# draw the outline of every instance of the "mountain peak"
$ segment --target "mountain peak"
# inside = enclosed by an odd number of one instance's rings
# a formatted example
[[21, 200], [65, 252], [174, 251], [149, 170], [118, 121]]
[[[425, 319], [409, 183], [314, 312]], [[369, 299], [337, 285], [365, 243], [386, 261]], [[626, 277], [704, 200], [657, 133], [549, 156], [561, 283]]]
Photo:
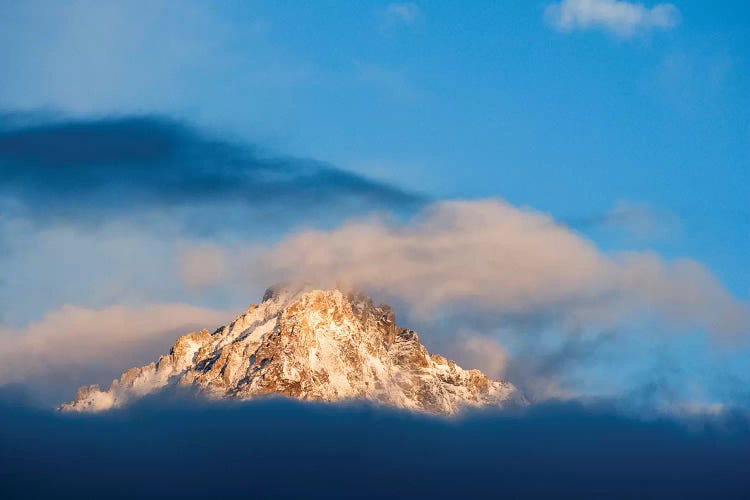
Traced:
[[262, 298], [262, 302], [283, 302], [288, 301], [304, 293], [311, 291], [316, 288], [309, 283], [305, 282], [298, 283], [296, 282], [281, 282], [267, 288]]
[[306, 284], [270, 286], [259, 305], [252, 305], [232, 322], [210, 333], [206, 329], [179, 337], [168, 355], [161, 356], [156, 363], [128, 370], [104, 392], [97, 386], [81, 387], [72, 402], [61, 405], [63, 411], [99, 411], [122, 406], [133, 400], [171, 384], [196, 387], [207, 397], [245, 399], [274, 394], [305, 400], [335, 401], [361, 399], [405, 409], [440, 414], [454, 414], [463, 408], [525, 401], [511, 383], [491, 380], [478, 370], [465, 370], [443, 356], [429, 354], [414, 331], [396, 325], [393, 311], [388, 305], [375, 305], [368, 296], [360, 292], [343, 292], [338, 289], [316, 289]]

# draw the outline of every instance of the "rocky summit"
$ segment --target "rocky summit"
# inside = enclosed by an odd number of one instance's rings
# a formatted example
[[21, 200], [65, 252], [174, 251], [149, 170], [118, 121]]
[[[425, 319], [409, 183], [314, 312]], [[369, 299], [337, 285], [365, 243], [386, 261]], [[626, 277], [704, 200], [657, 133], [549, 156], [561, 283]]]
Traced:
[[415, 331], [396, 326], [392, 308], [384, 305], [374, 305], [370, 298], [360, 293], [345, 293], [337, 289], [311, 290], [305, 287], [276, 286], [268, 289], [259, 305], [254, 304], [232, 322], [210, 333], [206, 329], [179, 337], [168, 355], [161, 356], [157, 362], [128, 370], [105, 391], [94, 385], [80, 388], [73, 401], [60, 405], [62, 411], [100, 411], [123, 406], [142, 396], [173, 384], [194, 387], [210, 398], [230, 398], [244, 400], [266, 395], [281, 395], [296, 399], [322, 401], [363, 400], [399, 408], [429, 413], [451, 415], [465, 408], [524, 403], [524, 398], [511, 383], [490, 379], [478, 370], [465, 370], [443, 356], [428, 353]]

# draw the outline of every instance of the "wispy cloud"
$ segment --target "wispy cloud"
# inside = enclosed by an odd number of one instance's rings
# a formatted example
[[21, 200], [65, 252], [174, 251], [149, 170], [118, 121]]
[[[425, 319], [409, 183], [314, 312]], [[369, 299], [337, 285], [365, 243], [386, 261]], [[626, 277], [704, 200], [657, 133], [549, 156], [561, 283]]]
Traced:
[[641, 240], [668, 239], [679, 234], [681, 226], [681, 221], [677, 215], [667, 210], [657, 208], [647, 203], [621, 200], [605, 213], [583, 217], [572, 218], [567, 221], [572, 227], [584, 229], [595, 228], [615, 228], [622, 229], [631, 236]]
[[392, 3], [386, 6], [382, 12], [381, 23], [381, 28], [387, 30], [395, 28], [399, 26], [413, 26], [420, 22], [423, 18], [423, 13], [417, 4], [410, 2], [404, 3]]
[[389, 20], [396, 22], [401, 22], [405, 24], [412, 24], [418, 20], [422, 15], [421, 9], [414, 3], [409, 2], [407, 3], [391, 3], [386, 8], [385, 13]]
[[498, 380], [505, 377], [509, 359], [509, 353], [494, 337], [463, 331], [454, 340], [453, 344], [447, 347], [446, 351], [465, 367], [479, 369], [490, 377]]
[[657, 29], [670, 29], [676, 26], [680, 20], [680, 13], [675, 5], [667, 3], [662, 3], [649, 7], [639, 3], [617, 0], [564, 0], [545, 7], [545, 18], [547, 22], [557, 29], [563, 32], [568, 32], [598, 28], [606, 30], [619, 37], [626, 38], [631, 37], [640, 32]]

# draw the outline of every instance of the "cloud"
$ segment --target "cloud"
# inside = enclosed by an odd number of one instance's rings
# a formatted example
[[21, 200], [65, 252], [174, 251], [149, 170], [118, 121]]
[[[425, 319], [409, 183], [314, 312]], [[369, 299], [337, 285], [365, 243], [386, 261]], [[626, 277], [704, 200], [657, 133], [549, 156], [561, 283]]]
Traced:
[[[334, 229], [298, 231], [271, 245], [230, 245], [210, 256], [221, 261], [207, 266], [225, 268], [224, 278], [206, 276], [201, 285], [240, 290], [247, 284], [302, 279], [321, 286], [359, 287], [398, 310], [401, 324], [420, 331], [428, 347], [470, 367], [475, 367], [516, 384], [533, 400], [628, 393], [654, 376], [664, 376], [683, 385], [721, 395], [727, 386], [695, 372], [665, 373], [644, 369], [661, 352], [679, 352], [680, 362], [697, 355], [714, 372], [724, 365], [707, 350], [713, 340], [715, 346], [743, 346], [750, 338], [750, 310], [746, 302], [736, 298], [699, 262], [687, 258], [665, 259], [650, 251], [606, 252], [568, 227], [537, 211], [518, 208], [499, 200], [434, 203], [409, 220], [396, 220], [381, 216], [355, 218]], [[660, 398], [674, 400], [700, 396], [688, 391]], [[707, 348], [694, 353], [683, 348], [704, 341]], [[595, 222], [620, 225], [624, 209], [613, 209], [617, 222]], [[619, 367], [617, 377], [607, 373], [614, 362]], [[183, 269], [183, 280], [190, 281], [191, 270]], [[735, 401], [731, 395], [721, 400]]]
[[0, 384], [25, 383], [32, 387], [38, 382], [48, 391], [53, 385], [57, 391], [72, 391], [84, 382], [90, 383], [91, 377], [111, 377], [132, 366], [155, 360], [155, 353], [166, 352], [176, 338], [189, 332], [205, 328], [212, 329], [227, 322], [232, 317], [232, 313], [177, 303], [155, 303], [137, 307], [113, 306], [97, 309], [93, 309], [67, 305], [48, 313], [41, 319], [20, 328], [0, 327]]
[[184, 123], [160, 116], [131, 116], [90, 119], [37, 120], [28, 115], [7, 115], [0, 122], [0, 200], [40, 220], [99, 221], [116, 216], [177, 211], [185, 225], [198, 230], [209, 231], [224, 224], [246, 225], [250, 216], [262, 221], [267, 214], [274, 214], [274, 225], [289, 215], [299, 222], [329, 215], [340, 209], [350, 211], [415, 206], [421, 201], [417, 195], [359, 176], [318, 161], [265, 154], [260, 148], [214, 137]]
[[680, 22], [680, 12], [674, 5], [667, 3], [661, 3], [649, 8], [639, 3], [616, 0], [564, 0], [560, 2], [548, 5], [545, 10], [545, 19], [550, 25], [563, 32], [569, 32], [597, 28], [606, 30], [622, 38], [631, 37], [640, 32], [656, 29], [666, 30], [674, 27]]
[[672, 419], [637, 420], [620, 415], [606, 406], [546, 405], [519, 415], [490, 412], [451, 422], [367, 407], [276, 401], [205, 405], [157, 397], [127, 409], [100, 416], [75, 417], [30, 410], [7, 396], [0, 401], [0, 473], [4, 498], [46, 498], [104, 492], [112, 498], [245, 498], [249, 493], [261, 498], [494, 498], [505, 495], [512, 498], [653, 497], [741, 498], [746, 494], [750, 431], [746, 417], [695, 417], [695, 431]]
[[488, 315], [496, 318], [552, 321], [564, 330], [575, 331], [585, 328], [611, 328], [629, 321], [640, 322], [653, 317], [677, 328], [704, 329], [723, 336], [740, 336], [750, 333], [750, 313], [747, 305], [734, 298], [702, 264], [690, 259], [665, 260], [651, 252], [604, 253], [589, 241], [543, 214], [515, 207], [498, 200], [435, 203], [404, 224], [377, 217], [351, 220], [333, 231], [311, 230], [291, 235], [274, 246], [257, 249], [230, 265], [245, 267], [245, 272], [262, 281], [302, 278], [328, 286], [338, 284], [361, 287], [408, 304], [417, 316], [438, 318], [445, 314]]
[[179, 257], [179, 271], [185, 285], [191, 288], [200, 288], [213, 286], [224, 281], [226, 272], [224, 251], [219, 245], [201, 245], [195, 248], [191, 248]]
[[454, 341], [452, 346], [448, 347], [447, 349], [459, 364], [468, 368], [475, 368], [480, 370], [491, 378], [498, 380], [505, 378], [509, 355], [506, 349], [498, 343], [496, 339], [486, 335], [474, 334], [467, 332], [461, 332]]
[[423, 15], [421, 10], [416, 3], [408, 2], [406, 3], [390, 3], [385, 9], [383, 17], [384, 27], [389, 28], [399, 25], [404, 25], [409, 26], [413, 25], [422, 19]]

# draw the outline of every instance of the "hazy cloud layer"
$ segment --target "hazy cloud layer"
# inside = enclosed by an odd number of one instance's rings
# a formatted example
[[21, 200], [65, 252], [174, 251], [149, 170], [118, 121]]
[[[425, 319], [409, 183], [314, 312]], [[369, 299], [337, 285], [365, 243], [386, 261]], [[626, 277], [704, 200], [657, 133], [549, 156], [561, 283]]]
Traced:
[[245, 265], [250, 274], [261, 281], [302, 278], [325, 285], [341, 284], [362, 287], [407, 302], [419, 316], [465, 311], [510, 317], [549, 318], [564, 329], [575, 330], [588, 327], [606, 328], [626, 322], [657, 318], [677, 327], [705, 329], [721, 335], [746, 335], [750, 330], [750, 316], [747, 305], [733, 298], [705, 267], [691, 259], [666, 260], [650, 252], [604, 253], [589, 241], [543, 214], [494, 200], [467, 202], [442, 202], [434, 204], [405, 224], [374, 218], [353, 220], [332, 231], [307, 231], [292, 235], [274, 246], [243, 256], [232, 266]]
[[181, 277], [186, 286], [192, 288], [202, 288], [215, 286], [226, 279], [225, 254], [222, 248], [218, 245], [209, 245], [201, 245], [186, 252], [180, 255], [178, 264]]
[[265, 154], [257, 147], [214, 137], [181, 122], [158, 116], [133, 116], [78, 120], [40, 120], [28, 115], [7, 115], [0, 119], [0, 201], [40, 220], [97, 221], [113, 216], [143, 213], [171, 213], [175, 221], [195, 229], [237, 223], [251, 216], [260, 217], [272, 215], [275, 225], [293, 213], [298, 222], [325, 216], [336, 210], [363, 211], [388, 207], [407, 207], [419, 204], [419, 197], [391, 186], [364, 178], [318, 161]]
[[[136, 110], [180, 110], [222, 106], [227, 95], [250, 95], [262, 89], [264, 80], [283, 85], [283, 79], [271, 75], [291, 69], [291, 64], [272, 58], [265, 43], [269, 26], [266, 20], [252, 13], [228, 21], [215, 6], [193, 0], [181, 1], [178, 5], [168, 0], [135, 0], [124, 2], [109, 0], [88, 0], [64, 1], [29, 0], [22, 2], [0, 2], [0, 18], [4, 19], [0, 55], [0, 73], [4, 77], [0, 92], [0, 107], [31, 109], [44, 106], [84, 113]], [[254, 108], [262, 98], [255, 101], [236, 103], [231, 112], [237, 112], [237, 104], [245, 112]]]
[[567, 32], [597, 28], [606, 30], [622, 38], [630, 37], [640, 32], [656, 29], [669, 29], [674, 27], [680, 22], [680, 12], [674, 5], [667, 3], [661, 3], [648, 7], [641, 3], [616, 0], [565, 0], [549, 5], [545, 10], [545, 17], [548, 23], [560, 31]]

